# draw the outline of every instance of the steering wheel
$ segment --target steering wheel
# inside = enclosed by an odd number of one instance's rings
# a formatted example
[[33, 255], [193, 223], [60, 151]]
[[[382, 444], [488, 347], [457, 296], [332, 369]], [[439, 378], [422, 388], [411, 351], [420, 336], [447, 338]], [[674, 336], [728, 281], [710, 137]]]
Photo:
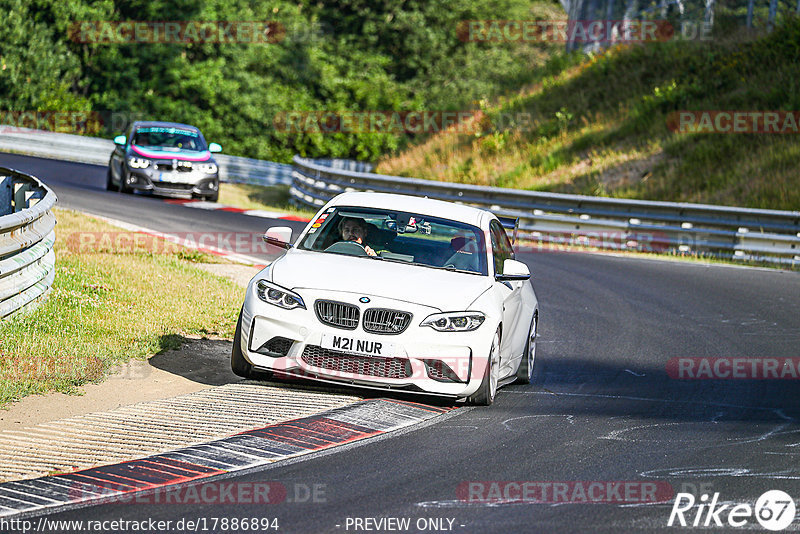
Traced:
[[368, 254], [363, 244], [361, 244], [354, 241], [341, 241], [331, 245], [325, 249], [325, 252], [330, 252], [343, 254], [357, 256], [367, 256]]

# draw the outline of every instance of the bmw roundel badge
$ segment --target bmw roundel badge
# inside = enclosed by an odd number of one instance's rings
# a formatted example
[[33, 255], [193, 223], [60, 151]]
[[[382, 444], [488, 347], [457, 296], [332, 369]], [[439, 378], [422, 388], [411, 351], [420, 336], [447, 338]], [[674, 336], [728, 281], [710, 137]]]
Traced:
[[366, 303], [365, 304], [370, 302], [370, 299], [367, 297], [362, 297], [358, 300], [362, 303]]

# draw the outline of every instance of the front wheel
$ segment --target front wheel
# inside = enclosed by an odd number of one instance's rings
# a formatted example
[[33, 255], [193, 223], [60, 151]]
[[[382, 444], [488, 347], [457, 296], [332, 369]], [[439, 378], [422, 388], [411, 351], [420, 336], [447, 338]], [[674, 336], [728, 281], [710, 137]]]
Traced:
[[482, 383], [478, 390], [468, 398], [468, 402], [473, 405], [488, 406], [494, 402], [497, 391], [499, 379], [500, 339], [500, 331], [499, 328], [494, 337]]
[[242, 311], [240, 313], [235, 331], [231, 356], [231, 368], [234, 374], [241, 377], [250, 379], [265, 380], [272, 378], [272, 372], [263, 370], [259, 371], [255, 370], [252, 365], [245, 358], [242, 352], [241, 345]]
[[119, 192], [124, 194], [128, 194], [132, 191], [130, 187], [128, 187], [127, 182], [126, 174], [123, 168], [120, 174]]
[[111, 167], [107, 171], [107, 176], [106, 189], [109, 191], [116, 191], [117, 189], [115, 185], [113, 184]]
[[241, 337], [242, 313], [240, 312], [234, 335], [232, 352], [231, 355], [231, 368], [234, 374], [244, 378], [251, 378], [253, 371], [252, 365], [245, 359], [241, 349]]

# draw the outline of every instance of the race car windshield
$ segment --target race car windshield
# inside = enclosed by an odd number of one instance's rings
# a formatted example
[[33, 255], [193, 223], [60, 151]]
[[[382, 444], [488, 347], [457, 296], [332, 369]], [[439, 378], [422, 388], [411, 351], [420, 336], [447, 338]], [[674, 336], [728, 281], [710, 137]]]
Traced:
[[179, 128], [151, 127], [144, 127], [136, 130], [132, 143], [140, 147], [155, 148], [170, 151], [186, 150], [191, 151], [203, 151], [208, 149], [197, 131]]
[[[309, 231], [298, 246], [299, 249], [328, 253], [367, 257], [372, 259], [399, 262], [428, 267], [485, 275], [487, 271], [485, 240], [479, 228], [463, 223], [422, 214], [366, 208], [338, 207], [331, 208], [314, 221]], [[367, 251], [374, 251], [374, 256]]]

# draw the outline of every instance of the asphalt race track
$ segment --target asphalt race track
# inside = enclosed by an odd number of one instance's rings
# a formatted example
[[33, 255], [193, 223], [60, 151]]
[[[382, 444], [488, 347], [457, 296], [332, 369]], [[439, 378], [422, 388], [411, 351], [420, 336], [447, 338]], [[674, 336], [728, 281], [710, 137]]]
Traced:
[[[745, 529], [765, 530], [753, 515], [738, 529], [730, 525], [729, 511], [737, 504], [753, 504], [767, 490], [780, 490], [800, 499], [800, 408], [797, 363], [800, 353], [800, 277], [798, 273], [564, 252], [535, 252], [519, 254], [531, 270], [542, 313], [533, 385], [504, 387], [490, 408], [462, 408], [425, 425], [379, 439], [366, 440], [238, 476], [205, 483], [214, 484], [281, 482], [287, 489], [286, 499], [272, 504], [199, 504], [152, 499], [146, 502], [104, 504], [49, 515], [49, 519], [145, 520], [203, 520], [208, 532], [224, 532], [220, 519], [245, 518], [277, 518], [280, 532], [598, 532], [684, 531], [702, 529], [723, 532]], [[2, 154], [0, 164], [36, 174], [58, 193], [60, 207], [79, 209], [151, 227], [163, 232], [208, 229], [262, 232], [269, 221], [233, 213], [196, 211], [156, 200], [106, 192], [104, 168]], [[752, 360], [737, 365], [735, 358], [788, 358], [766, 379], [734, 378], [756, 369]], [[683, 514], [688, 527], [667, 526], [677, 493], [693, 493], [698, 503]], [[715, 493], [717, 515], [697, 514], [703, 493], [706, 510]], [[710, 376], [700, 370], [723, 357], [728, 366], [709, 367]], [[785, 530], [800, 530], [800, 517]]]
[[[217, 234], [235, 232], [250, 234], [262, 234], [268, 226], [291, 226], [295, 231], [295, 238], [306, 223], [247, 216], [237, 213], [218, 210], [211, 211], [186, 208], [182, 206], [167, 203], [162, 199], [139, 194], [130, 195], [106, 191], [106, 167], [10, 154], [0, 153], [0, 166], [7, 167], [31, 174], [41, 179], [56, 192], [58, 199], [57, 208], [72, 209], [119, 220], [153, 230], [168, 233]], [[245, 250], [240, 253], [267, 260], [275, 259], [275, 254], [261, 254], [257, 251]]]

